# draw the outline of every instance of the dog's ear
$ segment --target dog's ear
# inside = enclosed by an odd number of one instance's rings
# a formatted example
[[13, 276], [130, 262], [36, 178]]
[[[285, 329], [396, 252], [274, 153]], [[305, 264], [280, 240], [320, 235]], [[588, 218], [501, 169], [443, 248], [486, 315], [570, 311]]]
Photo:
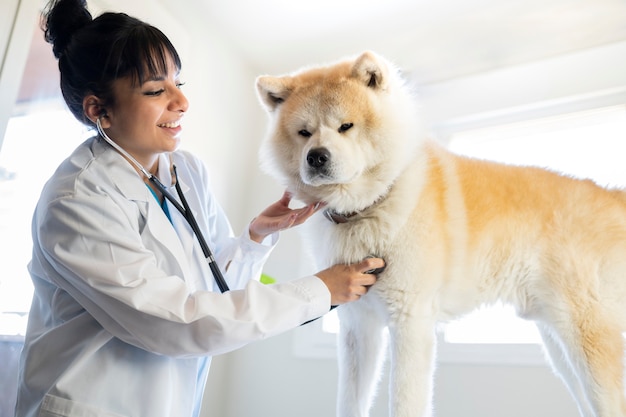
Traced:
[[370, 88], [377, 89], [384, 89], [388, 81], [388, 68], [384, 60], [372, 52], [367, 51], [358, 57], [354, 63], [352, 70], [352, 76], [358, 79]]
[[267, 111], [271, 112], [275, 110], [279, 105], [285, 101], [292, 91], [290, 77], [259, 76], [256, 80], [256, 87], [259, 98]]

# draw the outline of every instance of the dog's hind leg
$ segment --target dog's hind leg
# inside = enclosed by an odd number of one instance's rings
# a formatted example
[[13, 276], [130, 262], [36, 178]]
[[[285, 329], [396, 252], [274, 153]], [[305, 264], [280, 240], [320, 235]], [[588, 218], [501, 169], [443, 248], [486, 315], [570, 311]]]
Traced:
[[377, 310], [364, 299], [363, 300], [341, 306], [338, 310], [340, 321], [340, 328], [338, 346], [338, 360], [339, 374], [337, 408], [337, 417], [365, 417], [369, 415], [369, 411], [374, 399], [376, 388], [380, 378], [387, 345], [386, 324], [380, 311]]
[[603, 317], [600, 312], [589, 311], [585, 323], [581, 325], [583, 358], [587, 361], [585, 366], [580, 366], [583, 377], [583, 384], [592, 405], [598, 417], [626, 417], [626, 399], [624, 395], [623, 377], [624, 369], [624, 342], [621, 330]]
[[564, 383], [572, 396], [576, 401], [581, 416], [593, 416], [593, 413], [580, 379], [571, 364], [570, 358], [568, 357], [562, 344], [555, 336], [552, 330], [538, 322], [537, 326], [542, 337], [544, 348], [552, 367]]
[[576, 398], [584, 417], [626, 417], [626, 399], [624, 395], [623, 375], [624, 371], [624, 341], [621, 329], [604, 310], [602, 306], [592, 302], [569, 317], [562, 317], [557, 321], [553, 321], [551, 325], [559, 339], [571, 366], [578, 379], [592, 412], [585, 411], [585, 405]]

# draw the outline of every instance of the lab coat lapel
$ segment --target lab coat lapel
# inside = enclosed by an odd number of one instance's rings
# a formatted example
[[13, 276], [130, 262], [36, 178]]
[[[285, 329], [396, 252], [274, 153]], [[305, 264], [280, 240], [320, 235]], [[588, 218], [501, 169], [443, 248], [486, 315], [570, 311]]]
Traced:
[[[193, 273], [188, 275], [186, 281], [192, 290], [204, 290], [208, 289], [207, 285], [203, 277], [209, 276], [210, 272], [207, 266], [204, 255], [200, 246], [197, 242], [197, 238], [188, 222], [181, 213], [179, 213], [173, 205], [168, 203], [169, 205], [172, 222], [178, 234], [180, 241], [188, 259], [197, 259], [198, 261], [191, 266]], [[180, 186], [182, 193], [186, 198], [186, 193], [191, 189], [181, 181]], [[177, 195], [174, 187], [170, 187], [173, 195]], [[191, 208], [192, 215], [196, 216], [196, 212]], [[178, 201], [181, 202], [179, 196]]]
[[[195, 236], [185, 217], [167, 200], [171, 223], [182, 247], [183, 252], [186, 254], [185, 259], [193, 259], [194, 255], [194, 246]], [[171, 156], [167, 157], [161, 155], [159, 162], [159, 179], [166, 187], [170, 194], [176, 198], [181, 203], [180, 199], [174, 186], [173, 173], [173, 168], [171, 164]], [[181, 188], [184, 192], [190, 189], [181, 183]]]
[[[170, 204], [170, 213], [176, 212], [176, 215], [172, 215], [172, 220], [174, 225], [180, 236], [183, 246], [188, 254], [190, 254], [195, 250], [199, 250], [201, 253], [201, 248], [195, 244], [197, 238], [194, 233], [193, 230], [185, 218]], [[187, 199], [190, 188], [182, 181], [180, 181], [180, 188], [183, 195], [187, 200], [192, 200], [191, 195]], [[190, 209], [192, 214], [198, 221], [197, 213], [191, 206]], [[176, 193], [174, 188], [172, 186], [172, 193]], [[179, 196], [178, 200], [182, 203]], [[202, 254], [202, 258], [204, 258], [204, 254]]]
[[[143, 181], [138, 180], [136, 171], [114, 150], [110, 149], [108, 155], [110, 168], [109, 172], [118, 189], [129, 201], [133, 201], [137, 206], [140, 213], [145, 219], [145, 228], [142, 233], [150, 233], [159, 244], [172, 255], [167, 257], [169, 262], [173, 260], [178, 266], [183, 277], [190, 276], [190, 268], [185, 255], [184, 244], [175, 231], [164, 212]], [[176, 209], [170, 205], [172, 217], [175, 218], [178, 213]]]
[[[176, 232], [176, 231], [154, 197], [151, 194], [143, 206], [145, 207], [146, 225], [146, 231], [152, 234], [155, 240], [166, 248], [176, 260], [180, 267], [183, 277], [189, 276], [190, 272], [187, 260], [188, 258], [185, 254], [185, 245], [183, 241]], [[179, 214], [174, 207], [170, 206], [170, 212], [174, 222], [178, 221], [176, 214]]]

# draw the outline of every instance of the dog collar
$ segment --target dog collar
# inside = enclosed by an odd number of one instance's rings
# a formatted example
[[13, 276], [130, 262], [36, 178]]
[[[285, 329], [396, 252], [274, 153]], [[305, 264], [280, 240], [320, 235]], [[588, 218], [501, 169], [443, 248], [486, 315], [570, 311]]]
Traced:
[[369, 206], [364, 209], [359, 211], [355, 211], [347, 213], [341, 213], [329, 208], [323, 211], [324, 216], [330, 221], [335, 224], [343, 224], [348, 222], [354, 217], [378, 204], [385, 199], [388, 194], [389, 189], [385, 194], [382, 195]]
[[341, 224], [346, 223], [353, 217], [358, 214], [358, 212], [344, 213], [340, 213], [334, 210], [330, 209], [326, 209], [323, 213], [326, 218], [330, 221], [335, 224]]

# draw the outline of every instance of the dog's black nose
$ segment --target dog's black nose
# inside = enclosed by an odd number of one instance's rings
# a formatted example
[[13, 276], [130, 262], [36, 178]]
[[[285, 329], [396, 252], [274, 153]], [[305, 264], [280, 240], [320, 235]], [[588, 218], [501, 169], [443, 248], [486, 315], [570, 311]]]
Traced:
[[324, 166], [328, 162], [330, 158], [330, 152], [325, 148], [317, 148], [309, 151], [307, 155], [307, 161], [308, 165], [314, 168], [320, 168]]

